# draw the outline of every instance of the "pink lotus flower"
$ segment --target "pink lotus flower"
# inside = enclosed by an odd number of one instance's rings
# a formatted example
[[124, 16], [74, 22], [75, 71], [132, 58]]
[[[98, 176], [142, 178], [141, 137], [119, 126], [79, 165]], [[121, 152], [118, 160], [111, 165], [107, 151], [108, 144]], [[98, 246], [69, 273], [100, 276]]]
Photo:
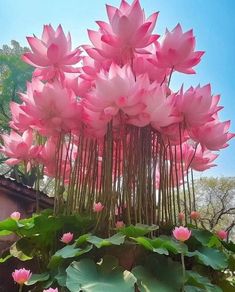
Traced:
[[178, 219], [180, 223], [181, 222], [185, 219], [185, 214], [182, 212], [181, 211], [178, 215]]
[[20, 285], [22, 285], [26, 283], [30, 278], [32, 274], [30, 270], [27, 270], [23, 268], [22, 269], [16, 270], [12, 273], [12, 278], [13, 276], [14, 281]]
[[32, 130], [28, 130], [24, 132], [22, 136], [13, 131], [11, 131], [10, 135], [4, 134], [2, 137], [5, 145], [0, 147], [0, 151], [10, 158], [6, 160], [6, 164], [11, 165], [15, 165], [23, 161], [27, 163], [27, 162], [31, 163], [31, 160], [37, 159], [40, 151], [40, 147], [36, 146], [33, 145], [33, 134]]
[[61, 238], [60, 241], [66, 244], [70, 243], [73, 239], [73, 235], [74, 237], [73, 233], [67, 232], [69, 233], [64, 233]]
[[19, 220], [21, 216], [20, 212], [13, 212], [10, 216], [11, 219], [18, 221]]
[[43, 135], [48, 136], [57, 134], [61, 132], [68, 132], [75, 129], [78, 129], [80, 124], [81, 110], [81, 106], [77, 101], [74, 92], [64, 87], [57, 81], [50, 83], [43, 84], [42, 82], [36, 79], [33, 79], [32, 82], [27, 84], [27, 90], [26, 94], [21, 94], [21, 98], [24, 102], [21, 108], [27, 115], [32, 117], [33, 121], [31, 126], [37, 130]]
[[227, 239], [228, 235], [228, 232], [224, 230], [220, 230], [216, 232], [217, 236], [222, 240], [223, 240]]
[[177, 122], [181, 120], [181, 117], [177, 116], [177, 113], [174, 112], [174, 102], [175, 96], [173, 95], [167, 96], [167, 90], [165, 86], [161, 86], [156, 83], [152, 83], [151, 85], [146, 82], [144, 92], [141, 97], [142, 104], [145, 105], [143, 109], [133, 117], [129, 117], [128, 123], [132, 124], [136, 126], [141, 127], [145, 126], [151, 122], [152, 127], [158, 130], [169, 125]]
[[104, 204], [103, 206], [101, 202], [96, 202], [98, 203], [94, 203], [93, 206], [93, 211], [97, 213], [101, 212], [103, 210], [104, 206]]
[[123, 221], [117, 221], [115, 224], [115, 225], [117, 229], [125, 227], [125, 225]]
[[176, 105], [179, 112], [183, 114], [184, 120], [187, 127], [198, 127], [204, 125], [204, 124], [214, 120], [213, 115], [219, 111], [222, 107], [218, 105], [220, 97], [219, 95], [211, 96], [211, 88], [209, 83], [208, 85], [201, 87], [199, 86], [195, 88], [191, 87], [183, 94], [181, 89], [181, 93], [178, 97]]
[[207, 123], [199, 128], [195, 128], [190, 130], [190, 134], [195, 141], [199, 142], [202, 146], [203, 148], [205, 147], [210, 150], [215, 150], [215, 151], [219, 150], [228, 146], [228, 141], [235, 136], [235, 134], [230, 133], [228, 132], [230, 125], [230, 121], [222, 122], [215, 120], [215, 121]]
[[200, 219], [200, 213], [196, 211], [192, 211], [190, 215], [190, 218], [196, 221], [196, 220]]
[[52, 289], [54, 288], [50, 288], [42, 291], [45, 292], [58, 292], [58, 288]]
[[176, 227], [173, 231], [173, 235], [175, 238], [176, 239], [182, 242], [183, 242], [189, 239], [191, 235], [191, 231], [187, 228], [182, 226], [178, 227]]
[[102, 60], [104, 58], [114, 61], [119, 64], [123, 64], [133, 58], [134, 52], [139, 49], [146, 47], [155, 41], [158, 37], [158, 35], [152, 35], [152, 32], [156, 23], [158, 13], [154, 13], [147, 19], [145, 19], [145, 15], [138, 0], [136, 0], [130, 5], [124, 0], [121, 1], [120, 9], [107, 5], [107, 12], [110, 24], [102, 21], [96, 21], [100, 28], [99, 32], [88, 30], [89, 37], [95, 48], [89, 48], [88, 54], [94, 58]]
[[200, 62], [201, 56], [205, 53], [201, 51], [194, 52], [195, 46], [195, 38], [193, 35], [193, 31], [191, 30], [183, 34], [180, 24], [179, 24], [170, 32], [167, 30], [165, 35], [160, 45], [159, 51], [157, 51], [157, 56], [158, 66], [164, 68], [174, 68], [175, 71], [177, 71], [189, 74], [196, 73], [192, 68]]
[[67, 39], [60, 24], [55, 32], [51, 25], [45, 25], [43, 31], [41, 40], [36, 37], [26, 37], [33, 52], [26, 52], [22, 57], [23, 61], [37, 68], [34, 73], [34, 77], [40, 76], [44, 80], [49, 80], [58, 77], [63, 79], [64, 75], [64, 72], [78, 72], [79, 70], [74, 68], [71, 66], [79, 62], [81, 58], [79, 55], [80, 51], [79, 49], [71, 50], [71, 38], [69, 33]]

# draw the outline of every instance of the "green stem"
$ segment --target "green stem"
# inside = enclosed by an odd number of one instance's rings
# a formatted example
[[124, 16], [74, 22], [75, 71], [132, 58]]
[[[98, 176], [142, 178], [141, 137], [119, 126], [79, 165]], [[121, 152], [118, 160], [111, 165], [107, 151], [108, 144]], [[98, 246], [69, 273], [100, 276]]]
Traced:
[[23, 290], [23, 284], [20, 284], [19, 291], [20, 292], [24, 291]]
[[183, 280], [182, 291], [184, 291], [185, 276], [185, 265], [184, 258], [184, 254], [182, 251], [181, 255], [181, 259], [182, 267]]

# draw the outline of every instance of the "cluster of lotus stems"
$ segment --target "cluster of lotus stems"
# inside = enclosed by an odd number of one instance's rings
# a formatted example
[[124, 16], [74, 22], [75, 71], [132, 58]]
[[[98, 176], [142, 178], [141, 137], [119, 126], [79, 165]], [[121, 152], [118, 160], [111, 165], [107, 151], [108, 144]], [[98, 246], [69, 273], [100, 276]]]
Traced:
[[218, 113], [222, 108], [219, 104], [220, 95], [212, 95], [210, 85], [191, 87], [185, 90], [183, 86], [175, 93], [170, 87], [171, 78], [176, 71], [186, 74], [195, 74], [193, 67], [199, 63], [204, 52], [195, 50], [195, 38], [192, 30], [184, 32], [179, 24], [171, 31], [166, 30], [165, 34], [161, 37], [153, 32], [158, 16], [157, 12], [146, 18], [138, 0], [130, 4], [122, 0], [119, 8], [106, 5], [109, 22], [97, 21], [99, 31], [88, 30], [91, 45], [84, 45], [72, 50], [70, 33], [66, 37], [61, 25], [55, 31], [51, 25], [45, 25], [41, 39], [35, 36], [27, 38], [32, 51], [24, 54], [22, 58], [25, 62], [35, 67], [32, 79], [27, 85], [27, 92], [20, 93], [21, 103], [12, 102], [10, 106], [12, 115], [12, 132], [2, 136], [4, 143], [0, 150], [8, 157], [8, 165], [23, 164], [27, 172], [36, 166], [39, 178], [44, 175], [55, 179], [55, 213], [63, 212], [67, 214], [82, 213], [92, 213], [94, 204], [102, 204], [103, 210], [97, 214], [99, 225], [109, 229], [115, 227], [115, 222], [156, 224], [163, 225], [168, 224], [177, 225], [179, 213], [189, 214], [195, 210], [195, 194], [193, 184], [193, 170], [202, 171], [213, 166], [219, 150], [225, 147], [234, 134], [228, 133], [230, 121], [220, 122]]

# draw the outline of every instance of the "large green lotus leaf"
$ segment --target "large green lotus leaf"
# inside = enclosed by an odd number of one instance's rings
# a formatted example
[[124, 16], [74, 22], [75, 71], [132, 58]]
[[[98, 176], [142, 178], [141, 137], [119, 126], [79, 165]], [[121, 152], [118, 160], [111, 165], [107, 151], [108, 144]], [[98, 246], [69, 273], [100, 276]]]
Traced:
[[228, 260], [226, 255], [220, 251], [216, 249], [204, 247], [200, 249], [193, 252], [188, 252], [186, 255], [190, 257], [195, 256], [199, 261], [201, 263], [207, 266], [209, 266], [216, 270], [221, 270], [227, 267], [228, 265]]
[[82, 245], [87, 242], [87, 239], [92, 235], [88, 233], [89, 234], [84, 234], [80, 236], [75, 240], [77, 248], [78, 247]]
[[78, 262], [73, 261], [67, 269], [67, 278], [66, 285], [68, 289], [72, 292], [77, 292], [81, 291], [86, 292], [102, 292], [106, 291], [115, 292], [133, 292], [136, 280], [132, 273], [125, 271], [120, 267], [115, 266], [117, 265], [116, 260], [113, 260], [113, 257], [104, 257], [102, 264], [96, 264], [90, 259], [83, 259]]
[[153, 231], [158, 229], [158, 226], [154, 225], [148, 226], [150, 225], [140, 224], [139, 223], [135, 225], [131, 225], [127, 227], [125, 227], [118, 229], [119, 232], [129, 237], [138, 237], [143, 236]]
[[17, 258], [21, 260], [21, 261], [25, 261], [33, 259], [32, 258], [32, 256], [26, 254], [19, 248], [18, 247], [17, 242], [13, 244], [10, 248], [10, 253], [12, 256]]
[[13, 232], [17, 230], [18, 228], [17, 221], [10, 218], [8, 218], [2, 221], [0, 221], [0, 231], [9, 231]]
[[34, 285], [36, 283], [45, 281], [49, 279], [50, 275], [48, 273], [45, 273], [41, 274], [33, 274], [30, 278], [28, 282], [27, 280], [27, 285]]
[[215, 292], [222, 292], [222, 290], [217, 286], [212, 284], [208, 278], [203, 276], [194, 271], [187, 271], [186, 274], [187, 279], [186, 284], [186, 285], [190, 285], [189, 286], [186, 291], [194, 291], [192, 287], [192, 286], [200, 290], [194, 290], [197, 291], [201, 291], [202, 288], [202, 291]]
[[61, 249], [56, 252], [54, 256], [57, 257], [61, 257], [65, 259], [67, 258], [71, 258], [77, 256], [79, 256], [90, 251], [92, 249], [92, 245], [89, 245], [85, 248], [84, 249], [80, 248], [76, 248], [76, 243], [75, 243], [71, 245], [67, 245]]
[[123, 244], [125, 239], [125, 235], [121, 234], [122, 233], [118, 233], [108, 238], [104, 239], [100, 238], [96, 236], [92, 236], [92, 235], [87, 238], [87, 242], [91, 243], [97, 247], [98, 248], [100, 248], [106, 246], [115, 245], [119, 245]]
[[136, 266], [132, 271], [132, 272], [137, 279], [137, 282], [138, 288], [140, 291], [141, 292], [173, 292], [175, 291], [174, 288], [170, 287], [166, 284], [165, 283], [161, 283], [151, 272], [144, 267], [142, 266]]
[[197, 229], [192, 229], [192, 234], [194, 238], [198, 241], [204, 246], [211, 247], [219, 247], [221, 246], [221, 242], [218, 238], [218, 237], [214, 235], [214, 234], [207, 230]]
[[140, 245], [147, 249], [160, 254], [169, 255], [169, 252], [171, 252], [175, 254], [180, 253], [183, 251], [184, 253], [187, 252], [187, 247], [185, 244], [177, 242], [170, 237], [166, 236], [161, 236], [154, 239], [150, 239], [146, 237], [143, 237], [131, 238], [135, 241]]
[[184, 288], [184, 292], [204, 292], [207, 290], [199, 288], [194, 286], [186, 285]]

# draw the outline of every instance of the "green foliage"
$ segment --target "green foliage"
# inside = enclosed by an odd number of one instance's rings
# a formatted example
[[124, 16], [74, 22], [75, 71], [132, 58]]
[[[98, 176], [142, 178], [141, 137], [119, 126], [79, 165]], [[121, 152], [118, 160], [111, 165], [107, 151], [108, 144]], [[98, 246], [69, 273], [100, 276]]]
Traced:
[[10, 118], [9, 107], [9, 103], [12, 101], [19, 101], [18, 93], [24, 91], [26, 87], [26, 81], [31, 80], [31, 76], [33, 71], [32, 67], [22, 61], [20, 56], [28, 49], [26, 48], [22, 48], [17, 41], [12, 41], [12, 47], [5, 45], [3, 47], [0, 51], [0, 125], [1, 131], [8, 131], [9, 127], [8, 123]]
[[132, 292], [134, 289], [134, 285], [136, 280], [132, 273], [123, 269], [119, 267], [116, 259], [112, 257], [104, 257], [101, 263], [96, 263], [89, 259], [84, 259], [78, 262], [72, 262], [70, 266], [66, 270], [67, 274], [67, 278], [66, 285], [71, 292], [77, 292], [81, 291], [88, 292], [97, 292], [106, 291], [121, 292], [119, 291], [128, 292]]
[[[234, 287], [234, 279], [231, 275], [235, 268], [234, 243], [221, 242], [214, 234], [208, 231], [193, 228], [191, 239], [182, 244], [170, 236], [164, 235], [154, 237], [152, 233], [155, 227], [142, 225], [130, 226], [118, 229], [116, 234], [106, 238], [102, 238], [97, 235], [92, 234], [95, 224], [94, 220], [89, 217], [78, 215], [64, 216], [66, 215], [54, 216], [51, 210], [46, 210], [41, 213], [34, 215], [30, 218], [17, 221], [9, 218], [0, 223], [0, 236], [5, 236], [13, 232], [20, 238], [11, 247], [8, 253], [3, 253], [0, 263], [7, 261], [10, 257], [15, 257], [22, 261], [34, 261], [36, 268], [32, 277], [28, 284], [32, 286], [33, 291], [40, 291], [51, 286], [56, 286], [72, 292], [81, 291], [93, 292], [108, 291], [172, 292], [181, 290], [184, 283], [184, 290], [189, 292], [206, 291], [210, 292], [233, 291]], [[71, 244], [65, 245], [59, 240], [64, 232], [73, 232], [75, 238]], [[186, 276], [183, 277], [180, 253], [185, 255]], [[228, 274], [224, 273], [224, 269], [228, 269]], [[124, 251], [128, 249], [128, 256]], [[109, 255], [116, 255], [116, 259]], [[121, 264], [127, 268], [122, 268]]]
[[137, 224], [135, 225], [131, 225], [127, 227], [125, 227], [118, 229], [119, 232], [129, 237], [136, 237], [143, 236], [149, 233], [158, 229], [159, 228], [155, 225], [148, 226], [148, 225], [141, 224]]

